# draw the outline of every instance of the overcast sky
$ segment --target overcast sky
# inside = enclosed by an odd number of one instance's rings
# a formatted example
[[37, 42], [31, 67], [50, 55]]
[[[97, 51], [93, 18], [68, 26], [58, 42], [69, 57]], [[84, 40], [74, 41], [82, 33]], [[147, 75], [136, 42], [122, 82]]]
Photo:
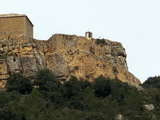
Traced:
[[56, 33], [73, 34], [81, 36], [84, 36], [84, 33], [89, 30], [93, 33], [93, 38], [100, 38], [98, 37], [109, 39], [109, 40], [121, 42], [126, 50], [127, 54], [127, 61], [130, 73], [132, 73], [143, 82], [149, 77], [154, 76], [158, 76], [160, 73], [160, 57], [159, 53], [160, 49], [159, 44], [160, 46], [160, 0], [0, 0], [0, 14], [13, 13], [26, 14], [30, 19], [34, 25], [34, 37], [37, 39], [46, 40], [54, 34]]

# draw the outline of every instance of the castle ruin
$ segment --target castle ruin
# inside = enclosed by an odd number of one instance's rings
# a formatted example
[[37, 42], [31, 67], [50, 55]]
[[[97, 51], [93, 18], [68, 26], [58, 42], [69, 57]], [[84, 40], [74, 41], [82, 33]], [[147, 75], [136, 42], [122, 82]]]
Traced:
[[33, 38], [33, 26], [34, 26], [27, 16], [24, 14], [1, 14], [0, 17], [0, 33], [12, 34], [12, 33], [14, 34], [15, 33], [19, 35], [20, 36], [24, 36], [28, 37]]

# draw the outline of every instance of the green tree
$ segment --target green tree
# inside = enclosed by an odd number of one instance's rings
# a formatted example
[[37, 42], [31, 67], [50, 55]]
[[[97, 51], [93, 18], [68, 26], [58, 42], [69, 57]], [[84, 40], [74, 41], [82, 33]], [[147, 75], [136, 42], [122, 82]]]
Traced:
[[62, 107], [62, 106], [64, 102], [63, 96], [62, 95], [61, 88], [62, 84], [60, 83], [58, 79], [52, 72], [53, 71], [51, 71], [47, 69], [43, 69], [39, 71], [38, 71], [35, 77], [35, 85], [38, 86], [38, 89], [42, 95], [44, 99], [48, 102], [48, 106], [55, 106], [53, 107], [57, 109], [61, 107]]
[[101, 76], [99, 76], [99, 77], [95, 79], [92, 85], [92, 86], [95, 91], [95, 93], [97, 97], [103, 97], [103, 98], [110, 94], [111, 92], [110, 79], [106, 79], [105, 77]]
[[35, 77], [35, 85], [39, 86], [39, 90], [42, 91], [52, 91], [57, 90], [57, 88], [59, 84], [59, 82], [55, 75], [52, 73], [53, 72], [47, 69], [42, 69], [38, 71]]
[[154, 77], [149, 77], [142, 85], [142, 87], [147, 88], [148, 90], [148, 88], [160, 91], [160, 76], [156, 76]]
[[68, 102], [69, 103], [69, 107], [74, 109], [78, 109], [84, 111], [85, 110], [89, 110], [89, 105], [91, 101], [95, 98], [94, 90], [89, 86], [84, 89], [84, 90], [80, 92], [76, 95], [71, 98], [70, 99]]
[[34, 89], [33, 90], [27, 97], [26, 95], [26, 97], [22, 104], [23, 104], [23, 108], [25, 113], [25, 116], [26, 120], [43, 120], [47, 117], [45, 117], [46, 115], [46, 111], [45, 113], [46, 109], [46, 103], [41, 94], [38, 90]]
[[113, 99], [116, 99], [119, 103], [122, 102], [122, 101], [126, 95], [129, 90], [133, 88], [126, 83], [124, 83], [117, 79], [115, 79], [110, 81], [111, 91], [111, 97], [112, 95]]
[[[92, 112], [89, 114], [88, 115], [85, 119], [86, 120], [107, 120], [107, 118], [103, 115], [105, 114]], [[112, 120], [112, 119], [111, 118], [111, 120]]]
[[66, 82], [62, 85], [61, 90], [62, 93], [64, 98], [68, 98], [66, 99], [73, 97], [71, 96], [76, 96], [79, 92], [83, 91], [86, 87], [90, 85], [90, 83], [86, 81], [80, 80], [79, 80], [75, 77], [72, 76], [70, 80]]
[[29, 80], [26, 76], [25, 78], [21, 73], [16, 73], [12, 74], [10, 78], [8, 80], [6, 86], [6, 88], [8, 92], [15, 91], [19, 92], [21, 94], [26, 94], [31, 92], [33, 88], [32, 84], [31, 83], [30, 78]]
[[[17, 106], [18, 109], [15, 109], [14, 108], [16, 107], [11, 107], [11, 104], [18, 103], [20, 103], [20, 94], [15, 91], [12, 92], [0, 91], [0, 119], [3, 120], [9, 120], [19, 118], [23, 117], [22, 116], [22, 114], [20, 113], [18, 113], [19, 111], [19, 109]], [[13, 108], [14, 109], [14, 111], [18, 111], [17, 113], [15, 114], [18, 114], [20, 117], [17, 116], [17, 118], [12, 112]]]
[[116, 115], [120, 113], [118, 104], [116, 100], [114, 99], [109, 95], [110, 96], [108, 96], [104, 98], [97, 98], [93, 99], [90, 103], [90, 111], [94, 112], [103, 113], [105, 117], [105, 118], [110, 119], [114, 119]]
[[25, 112], [23, 106], [24, 105], [20, 103], [22, 102], [13, 101], [11, 102], [9, 102], [7, 106], [8, 110], [10, 114], [10, 119], [15, 120], [25, 120]]
[[145, 90], [146, 92], [144, 93], [146, 93], [145, 97], [147, 98], [146, 101], [148, 101], [153, 104], [154, 104], [155, 108], [155, 115], [156, 113], [158, 117], [160, 115], [156, 112], [160, 111], [160, 103], [159, 105], [160, 97], [160, 76], [156, 76], [154, 77], [149, 77], [142, 85], [142, 86]]

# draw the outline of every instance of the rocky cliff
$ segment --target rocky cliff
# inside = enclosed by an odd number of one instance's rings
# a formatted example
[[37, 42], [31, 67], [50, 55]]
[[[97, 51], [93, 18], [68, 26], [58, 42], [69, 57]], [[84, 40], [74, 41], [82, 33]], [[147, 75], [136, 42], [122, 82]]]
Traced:
[[105, 77], [113, 79], [117, 77], [122, 81], [134, 85], [140, 84], [140, 81], [132, 74], [128, 70], [126, 59], [126, 53], [121, 43], [112, 41], [105, 39], [96, 39], [73, 35], [57, 34], [54, 35], [46, 41], [38, 40], [26, 37], [13, 34], [8, 35], [4, 33], [0, 35], [0, 88], [4, 88], [6, 81], [9, 77], [11, 73], [19, 71], [23, 73], [26, 76], [32, 78], [39, 69], [46, 68], [50, 69], [56, 76], [59, 76], [61, 81], [65, 81], [69, 79], [71, 75], [80, 78], [87, 79], [91, 81], [95, 78], [101, 75]]

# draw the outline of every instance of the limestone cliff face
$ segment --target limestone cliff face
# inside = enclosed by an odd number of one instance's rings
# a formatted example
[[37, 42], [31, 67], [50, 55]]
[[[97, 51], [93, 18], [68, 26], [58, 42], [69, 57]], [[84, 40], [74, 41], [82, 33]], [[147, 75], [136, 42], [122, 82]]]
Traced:
[[59, 76], [61, 81], [67, 81], [71, 76], [75, 76], [79, 78], [88, 79], [89, 81], [93, 81], [93, 79], [101, 75], [105, 77], [113, 79], [117, 77], [122, 81], [134, 85], [140, 84], [140, 81], [132, 74], [128, 70], [126, 59], [126, 54], [124, 49], [121, 43], [117, 42], [110, 41], [106, 39], [96, 39], [72, 35], [56, 34], [52, 36], [49, 40], [45, 41], [37, 40], [21, 36], [12, 35], [0, 34], [0, 86], [2, 89], [5, 85], [6, 81], [9, 77], [10, 73], [18, 71], [22, 72], [26, 76], [32, 78], [39, 69], [46, 68], [50, 69], [56, 76]]

